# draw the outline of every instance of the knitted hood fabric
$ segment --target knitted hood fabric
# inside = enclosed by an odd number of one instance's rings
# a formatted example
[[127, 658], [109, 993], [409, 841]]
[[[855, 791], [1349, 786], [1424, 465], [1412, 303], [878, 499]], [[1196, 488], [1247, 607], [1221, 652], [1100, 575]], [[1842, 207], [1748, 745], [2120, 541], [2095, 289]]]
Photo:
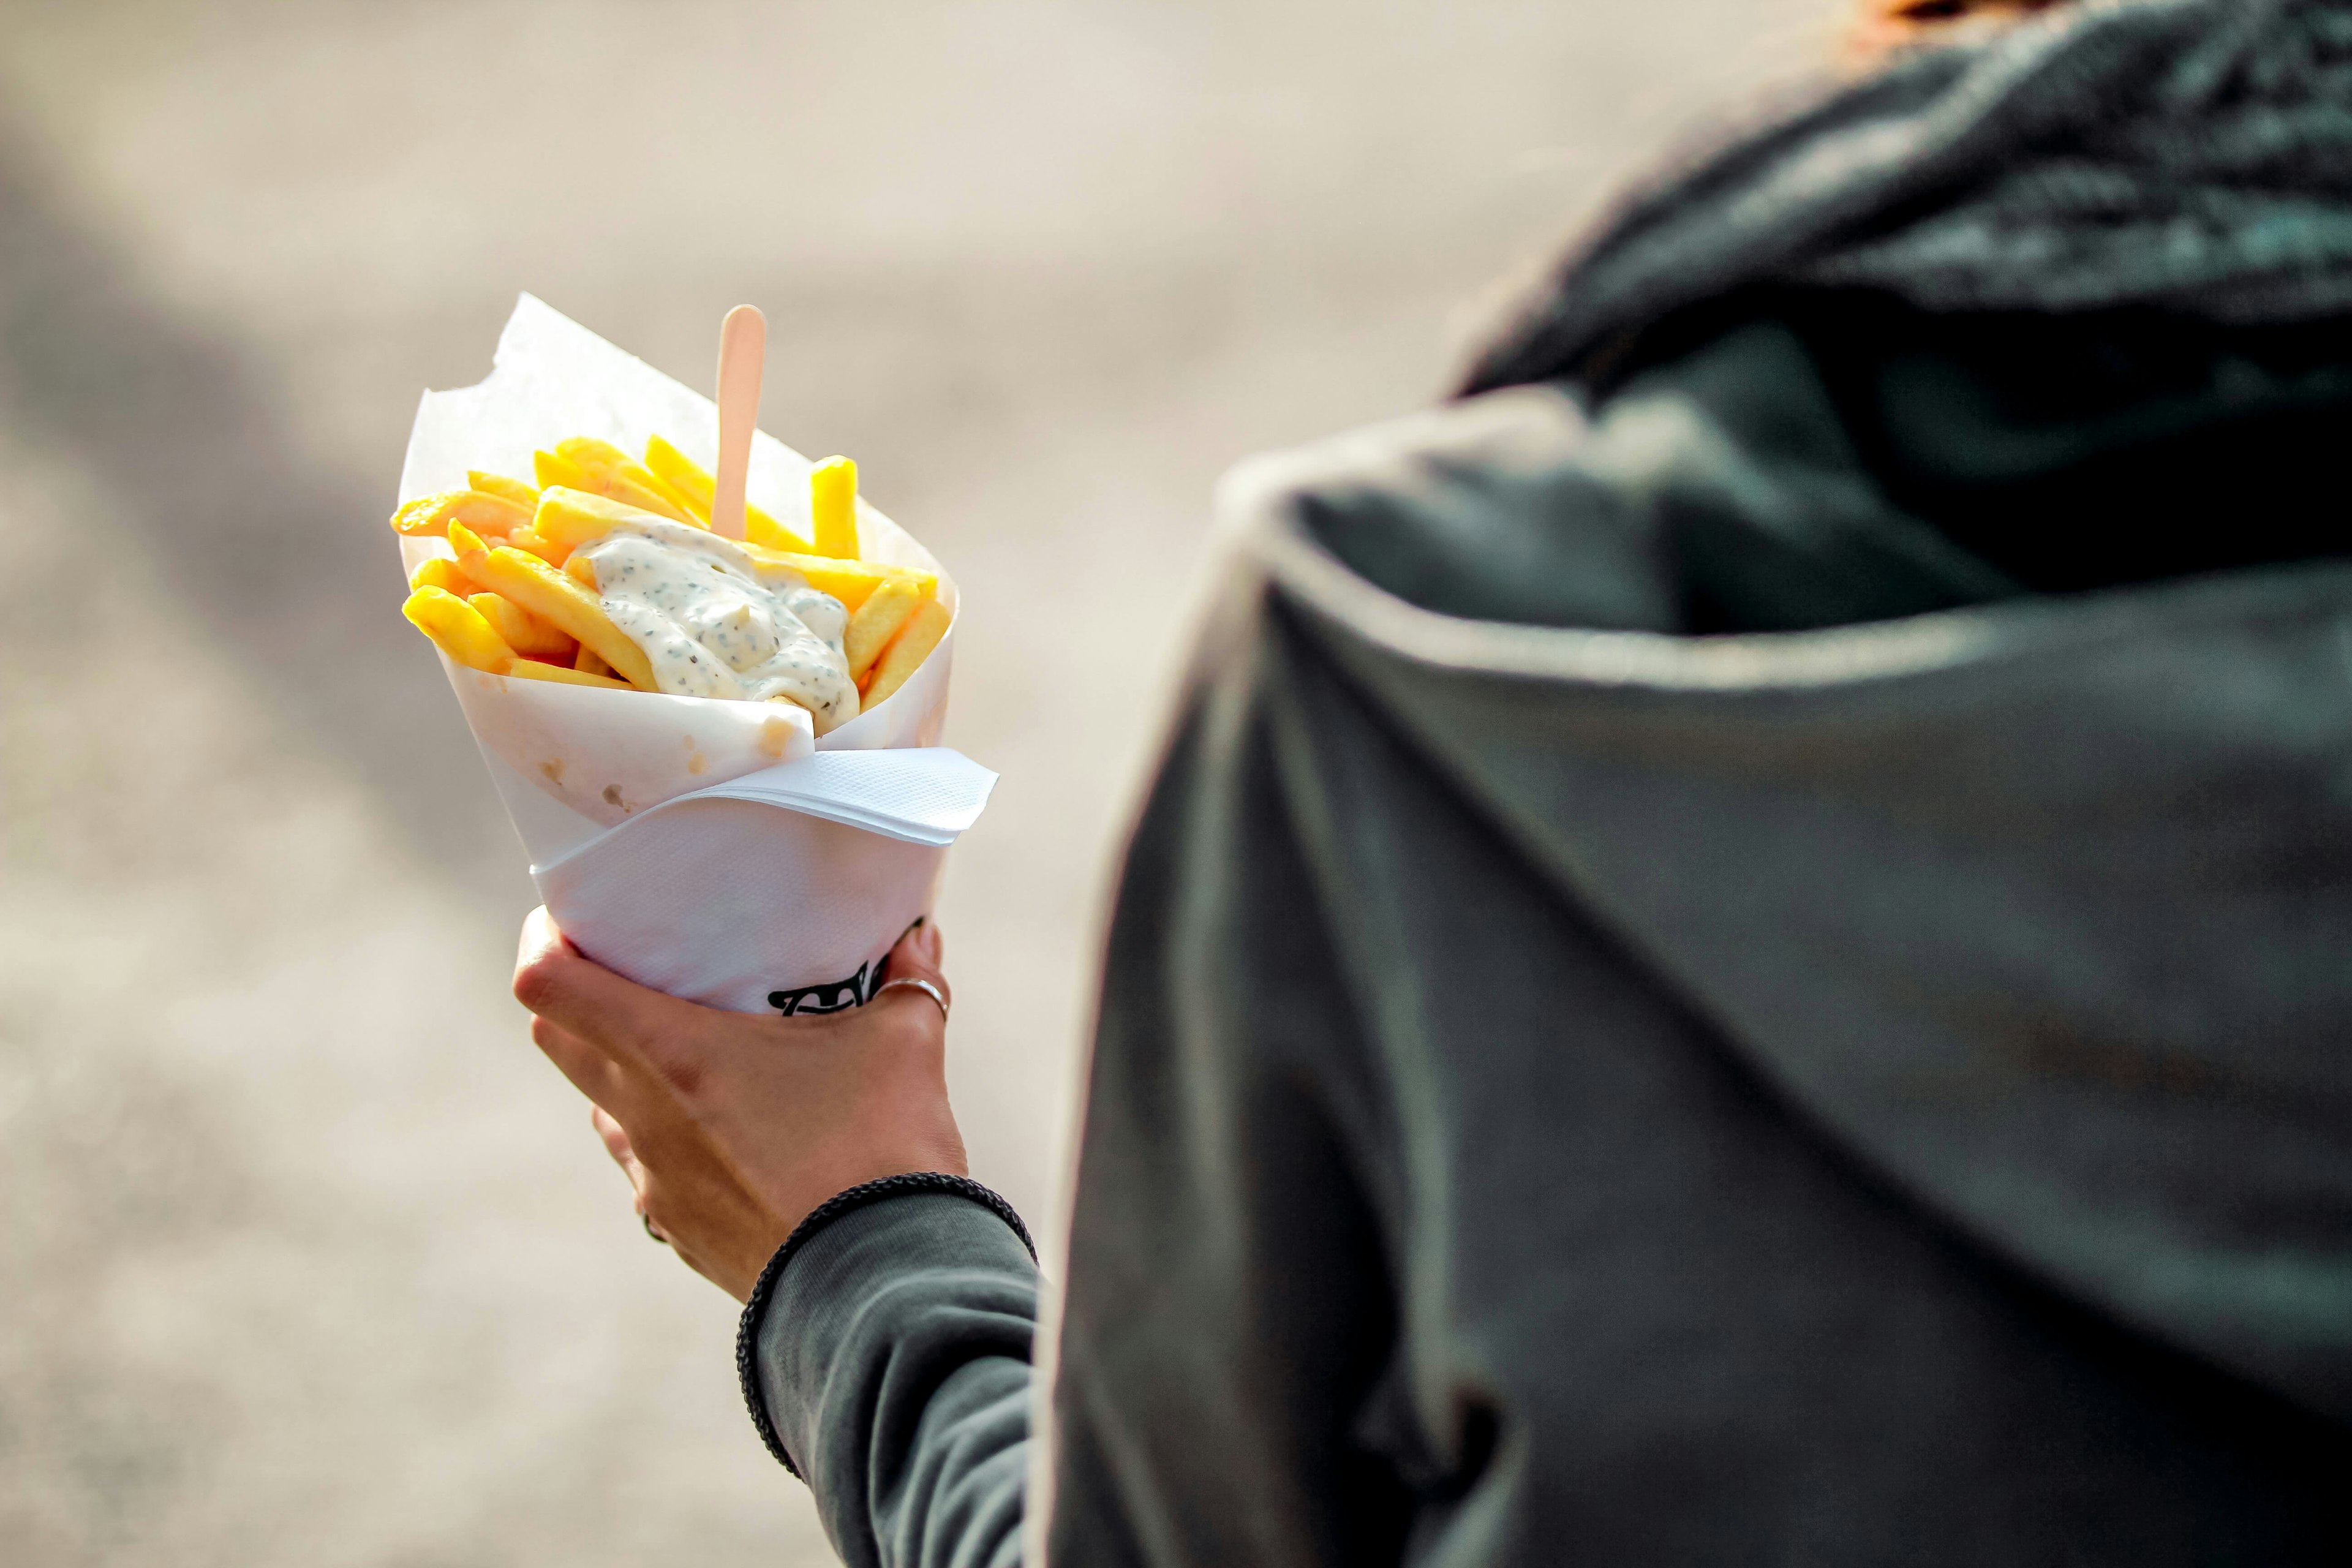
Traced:
[[1476, 361], [1465, 392], [1586, 374], [1601, 354], [1683, 309], [1749, 285], [1789, 284], [1883, 289], [1929, 310], [2036, 310], [2074, 313], [2137, 304], [2230, 324], [2275, 323], [2332, 314], [2352, 306], [2352, 3], [2326, 0], [2090, 0], [1979, 43], [1922, 53], [1724, 150], [1641, 194], [1559, 271]]

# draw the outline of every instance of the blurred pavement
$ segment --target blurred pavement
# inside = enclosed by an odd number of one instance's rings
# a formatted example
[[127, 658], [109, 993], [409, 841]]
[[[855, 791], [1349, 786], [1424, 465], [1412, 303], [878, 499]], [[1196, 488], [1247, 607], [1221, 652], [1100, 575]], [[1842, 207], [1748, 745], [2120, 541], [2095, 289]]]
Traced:
[[955, 568], [968, 595], [951, 740], [1003, 774], [992, 811], [956, 851], [942, 917], [958, 996], [951, 1079], [977, 1173], [1051, 1229], [1108, 879], [1168, 705], [1203, 571], [1209, 487], [1236, 458], [1412, 407], [1439, 392], [1496, 284], [1551, 249], [1632, 168], [1822, 58], [1829, 0], [1395, 4], [1244, 0], [845, 4], [0, 0], [0, 1556], [15, 1568], [313, 1568], [830, 1562], [804, 1492], [765, 1458], [735, 1400], [731, 1304], [645, 1239], [573, 1092], [531, 1051], [504, 984], [529, 879], [435, 662], [401, 618], [387, 512], [417, 391], [478, 380], [514, 294], [524, 288], [684, 380], [707, 382], [720, 311], [748, 299], [772, 319], [764, 426], [803, 451], [856, 456], [871, 495]]

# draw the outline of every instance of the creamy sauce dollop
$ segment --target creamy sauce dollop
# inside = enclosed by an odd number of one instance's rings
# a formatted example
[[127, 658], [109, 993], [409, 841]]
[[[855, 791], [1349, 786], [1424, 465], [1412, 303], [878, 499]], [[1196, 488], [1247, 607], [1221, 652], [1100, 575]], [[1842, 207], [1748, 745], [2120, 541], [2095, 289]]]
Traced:
[[860, 703], [842, 645], [848, 615], [839, 601], [786, 573], [761, 569], [734, 542], [692, 526], [650, 518], [624, 523], [572, 552], [593, 566], [603, 611], [648, 656], [658, 689], [666, 693], [746, 700], [789, 700], [810, 711], [819, 735], [856, 716]]

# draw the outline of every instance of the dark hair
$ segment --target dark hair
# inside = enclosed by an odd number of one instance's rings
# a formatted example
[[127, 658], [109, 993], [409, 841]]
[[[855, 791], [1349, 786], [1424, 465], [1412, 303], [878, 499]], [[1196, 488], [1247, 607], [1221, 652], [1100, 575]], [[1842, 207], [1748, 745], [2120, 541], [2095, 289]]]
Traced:
[[1926, 25], [1963, 19], [1974, 16], [2002, 12], [2030, 12], [2048, 8], [2064, 0], [1870, 0], [1867, 8], [1894, 21]]
[[1931, 37], [1937, 28], [1976, 20], [2015, 19], [2066, 3], [2070, 0], [1862, 0], [1849, 32], [1853, 47], [1864, 54], [1879, 53]]

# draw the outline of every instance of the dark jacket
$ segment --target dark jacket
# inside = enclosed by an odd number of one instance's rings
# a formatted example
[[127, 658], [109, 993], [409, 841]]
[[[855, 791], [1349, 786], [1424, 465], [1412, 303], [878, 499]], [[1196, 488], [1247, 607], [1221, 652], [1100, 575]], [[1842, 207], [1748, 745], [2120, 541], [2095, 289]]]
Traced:
[[[943, 1193], [867, 1205], [805, 1237], [752, 1321], [753, 1384], [852, 1563], [1011, 1563], [1027, 1515], [1062, 1563], [2337, 1563], [2352, 1549], [2352, 577], [2338, 521], [2352, 376], [2328, 249], [2352, 172], [2352, 7], [2144, 0], [1912, 65], [1739, 145], [1637, 204], [1498, 342], [1461, 402], [1246, 471], [1227, 490], [1234, 557], [1169, 753], [1127, 859], [1096, 1041], [1047, 1436], [1032, 1438], [1034, 1268], [988, 1209]], [[2105, 231], [2174, 222], [2217, 189], [2241, 201], [2161, 268]], [[2273, 182], [2253, 189], [2244, 141], [2267, 125]]]

